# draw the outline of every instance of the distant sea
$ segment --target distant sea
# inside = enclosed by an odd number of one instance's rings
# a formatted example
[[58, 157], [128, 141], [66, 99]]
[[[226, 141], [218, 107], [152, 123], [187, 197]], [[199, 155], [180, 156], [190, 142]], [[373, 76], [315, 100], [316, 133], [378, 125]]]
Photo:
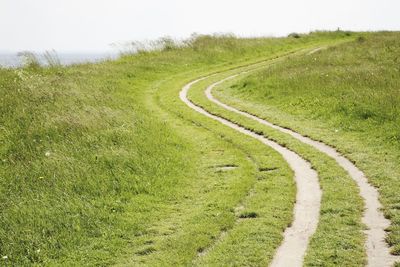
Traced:
[[[113, 53], [110, 52], [106, 53], [57, 53], [57, 57], [60, 61], [62, 65], [67, 65], [92, 62], [97, 62], [109, 59], [114, 59], [118, 58], [118, 53]], [[0, 52], [0, 67], [7, 67], [16, 68], [22, 66], [22, 59], [16, 55], [17, 53]], [[39, 60], [43, 65], [46, 65], [45, 59], [40, 54], [36, 54]]]

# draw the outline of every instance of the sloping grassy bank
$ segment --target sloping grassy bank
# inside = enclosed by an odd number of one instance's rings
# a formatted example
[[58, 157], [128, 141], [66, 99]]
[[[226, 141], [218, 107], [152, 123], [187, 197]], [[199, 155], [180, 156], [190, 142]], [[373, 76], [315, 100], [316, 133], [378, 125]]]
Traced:
[[400, 175], [400, 71], [399, 66], [400, 32], [382, 32], [367, 34], [357, 40], [301, 57], [297, 57], [241, 79], [228, 86], [220, 87], [215, 91], [215, 95], [225, 102], [258, 115], [280, 125], [291, 128], [300, 133], [325, 142], [334, 147], [354, 161], [359, 168], [363, 170], [369, 179], [379, 190], [385, 214], [393, 223], [389, 229], [388, 240], [394, 254], [400, 255]]
[[[190, 121], [191, 113], [182, 114], [174, 99], [184, 81], [237, 64], [254, 61], [293, 49], [349, 38], [344, 32], [332, 33], [316, 33], [300, 38], [260, 39], [238, 39], [231, 37], [199, 37], [190, 41], [186, 47], [166, 46], [160, 51], [146, 52], [103, 63], [65, 67], [41, 68], [35, 67], [12, 70], [0, 69], [0, 245], [1, 265], [27, 265], [42, 264], [65, 265], [109, 265], [114, 263], [149, 264], [188, 264], [224, 230], [232, 228], [236, 222], [234, 209], [255, 185], [258, 165], [274, 162], [283, 170], [272, 177], [284, 177], [286, 186], [275, 192], [288, 200], [282, 209], [287, 211], [278, 221], [275, 231], [290, 221], [292, 200], [294, 193], [287, 167], [275, 154], [258, 161], [257, 153], [232, 144], [240, 137], [221, 138], [220, 129], [207, 121], [199, 129]], [[227, 174], [216, 170], [216, 165], [236, 163], [240, 168]], [[158, 108], [155, 91], [168, 92], [169, 101]], [[272, 243], [272, 248], [279, 243], [279, 235]], [[256, 153], [253, 160], [248, 160], [251, 153]]]

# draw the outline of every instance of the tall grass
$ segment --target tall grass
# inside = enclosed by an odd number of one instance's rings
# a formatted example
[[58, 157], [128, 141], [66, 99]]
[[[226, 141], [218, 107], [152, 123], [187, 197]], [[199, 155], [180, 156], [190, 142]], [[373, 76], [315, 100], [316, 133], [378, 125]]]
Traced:
[[56, 51], [54, 50], [50, 50], [52, 51], [46, 51], [42, 54], [38, 54], [30, 51], [26, 51], [18, 52], [17, 55], [20, 59], [21, 61], [22, 67], [26, 68], [37, 69], [42, 67], [45, 66], [53, 68], [55, 67], [59, 67], [62, 65], [58, 55]]
[[21, 60], [22, 66], [33, 69], [40, 68], [41, 64], [38, 55], [32, 52], [28, 51], [20, 51], [22, 52], [18, 52], [17, 55]]
[[45, 53], [43, 55], [44, 58], [46, 63], [45, 64], [50, 67], [57, 67], [61, 66], [61, 62], [58, 56], [56, 51], [54, 50], [50, 51], [45, 51]]

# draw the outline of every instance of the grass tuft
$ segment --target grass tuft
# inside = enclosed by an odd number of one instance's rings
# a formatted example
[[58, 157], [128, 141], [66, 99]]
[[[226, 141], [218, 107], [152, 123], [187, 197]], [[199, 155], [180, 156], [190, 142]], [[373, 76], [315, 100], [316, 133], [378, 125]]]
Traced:
[[243, 219], [256, 218], [258, 217], [258, 214], [256, 212], [252, 211], [244, 211], [246, 212], [242, 212], [239, 216], [239, 218]]
[[23, 52], [18, 52], [17, 55], [22, 61], [22, 65], [24, 68], [33, 69], [39, 69], [41, 66], [40, 61], [38, 57], [35, 53], [28, 51], [21, 51]]

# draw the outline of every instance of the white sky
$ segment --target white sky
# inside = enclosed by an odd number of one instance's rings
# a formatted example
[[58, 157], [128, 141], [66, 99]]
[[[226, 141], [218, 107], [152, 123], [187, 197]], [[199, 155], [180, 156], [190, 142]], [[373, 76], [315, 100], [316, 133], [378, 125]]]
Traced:
[[59, 0], [0, 0], [0, 51], [13, 51], [30, 50], [40, 52], [44, 50], [54, 49], [60, 52], [74, 51], [97, 52], [109, 50], [111, 43], [135, 40], [155, 39], [162, 36], [187, 37], [193, 32], [202, 33], [231, 32], [242, 36], [285, 35], [291, 32], [306, 32], [317, 29], [328, 29], [333, 30], [339, 27], [346, 30], [400, 30], [400, 0], [394, 0], [248, 0]]

